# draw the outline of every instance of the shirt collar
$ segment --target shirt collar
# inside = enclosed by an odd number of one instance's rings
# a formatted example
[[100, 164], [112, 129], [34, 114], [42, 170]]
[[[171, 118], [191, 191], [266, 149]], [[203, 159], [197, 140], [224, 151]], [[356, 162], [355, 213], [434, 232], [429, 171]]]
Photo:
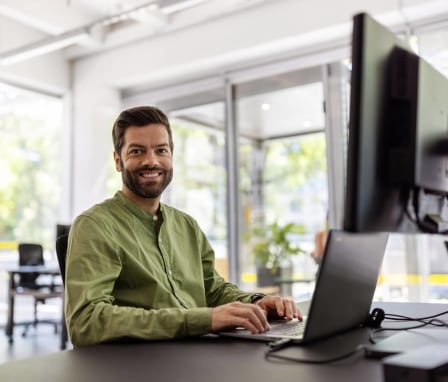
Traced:
[[[135, 215], [139, 218], [150, 221], [153, 223], [155, 219], [154, 220], [154, 216], [157, 216], [157, 214], [152, 214], [147, 211], [136, 204], [125, 196], [122, 191], [117, 191], [114, 197], [117, 200], [122, 204]], [[159, 210], [162, 214], [163, 216], [163, 206], [161, 202], [159, 205]]]

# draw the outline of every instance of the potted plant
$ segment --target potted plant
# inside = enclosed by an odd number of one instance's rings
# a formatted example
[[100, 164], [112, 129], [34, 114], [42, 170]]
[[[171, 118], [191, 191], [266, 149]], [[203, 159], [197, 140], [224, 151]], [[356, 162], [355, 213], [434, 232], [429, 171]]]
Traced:
[[294, 223], [288, 223], [281, 226], [277, 221], [264, 227], [255, 227], [250, 235], [253, 242], [252, 250], [254, 255], [257, 267], [257, 282], [258, 286], [271, 286], [276, 284], [275, 279], [281, 277], [287, 276], [291, 279], [292, 273], [292, 256], [306, 252], [291, 241], [291, 236], [295, 234], [303, 234], [305, 231], [304, 226]]

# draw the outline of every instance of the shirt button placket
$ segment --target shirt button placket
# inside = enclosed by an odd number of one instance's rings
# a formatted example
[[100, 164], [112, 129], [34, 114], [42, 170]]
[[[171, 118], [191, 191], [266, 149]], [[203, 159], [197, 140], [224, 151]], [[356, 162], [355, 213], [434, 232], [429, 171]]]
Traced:
[[176, 285], [173, 279], [173, 273], [171, 267], [170, 269], [170, 264], [164, 252], [163, 242], [161, 238], [159, 236], [158, 240], [159, 248], [167, 270], [167, 276], [168, 280], [171, 285], [173, 292], [173, 293], [182, 305], [187, 309], [187, 305], [185, 301], [176, 292]]

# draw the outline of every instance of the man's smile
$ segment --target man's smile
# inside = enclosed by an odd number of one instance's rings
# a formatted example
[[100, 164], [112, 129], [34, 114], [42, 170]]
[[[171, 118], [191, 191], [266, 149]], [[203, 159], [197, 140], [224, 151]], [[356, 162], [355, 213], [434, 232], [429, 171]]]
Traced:
[[139, 172], [139, 175], [145, 178], [154, 178], [159, 176], [162, 175], [162, 171], [146, 171], [142, 172]]

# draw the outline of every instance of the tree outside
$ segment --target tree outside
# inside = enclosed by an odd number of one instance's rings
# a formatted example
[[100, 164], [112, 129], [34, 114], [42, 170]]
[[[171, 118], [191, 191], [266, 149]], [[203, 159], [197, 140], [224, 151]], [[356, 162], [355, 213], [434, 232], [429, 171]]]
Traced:
[[54, 248], [54, 238], [58, 213], [61, 188], [60, 179], [61, 168], [60, 151], [60, 139], [62, 127], [60, 123], [62, 105], [60, 100], [55, 98], [20, 90], [9, 86], [0, 86], [0, 94], [4, 100], [0, 106], [0, 140], [2, 144], [2, 149], [0, 155], [0, 165], [2, 176], [0, 183], [0, 242], [35, 242], [43, 244], [47, 248]]

